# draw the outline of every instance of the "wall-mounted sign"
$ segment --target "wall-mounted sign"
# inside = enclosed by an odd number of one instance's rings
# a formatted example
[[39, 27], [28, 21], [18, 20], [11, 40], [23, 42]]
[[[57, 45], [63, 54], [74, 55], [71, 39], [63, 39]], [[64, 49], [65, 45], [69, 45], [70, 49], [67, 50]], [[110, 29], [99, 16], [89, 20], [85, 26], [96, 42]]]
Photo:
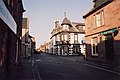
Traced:
[[16, 23], [13, 18], [9, 11], [5, 5], [3, 1], [4, 0], [0, 0], [0, 18], [9, 26], [7, 27], [11, 27], [10, 28], [16, 35], [16, 31], [17, 27]]
[[103, 35], [113, 33], [117, 31], [118, 31], [118, 26], [117, 28], [109, 30], [102, 32]]
[[85, 44], [87, 42], [84, 40], [82, 40], [82, 44]]

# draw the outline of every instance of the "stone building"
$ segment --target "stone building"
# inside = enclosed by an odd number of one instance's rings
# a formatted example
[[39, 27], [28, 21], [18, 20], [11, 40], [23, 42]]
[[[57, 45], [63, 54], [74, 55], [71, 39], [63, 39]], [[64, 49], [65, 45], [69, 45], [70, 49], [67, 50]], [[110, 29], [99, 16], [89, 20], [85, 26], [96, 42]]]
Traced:
[[82, 43], [82, 40], [84, 40], [85, 31], [84, 27], [85, 27], [84, 23], [80, 23], [72, 22], [65, 16], [61, 25], [60, 26], [59, 21], [56, 21], [55, 24], [55, 29], [53, 29], [53, 31], [51, 33], [52, 35], [49, 46], [50, 47], [50, 51], [49, 52], [53, 54], [60, 55], [80, 55], [82, 52], [81, 51], [85, 52], [83, 51], [84, 49], [83, 45], [84, 46]]
[[85, 29], [86, 37], [85, 35], [87, 47], [86, 50], [87, 51], [86, 54], [86, 59], [89, 60], [106, 61], [106, 62], [115, 63], [113, 64], [118, 65], [120, 62], [120, 0], [93, 0], [94, 4], [93, 8], [86, 14], [83, 16], [85, 19], [86, 31]]
[[[21, 50], [21, 44], [22, 28], [22, 16], [24, 11], [25, 11], [23, 7], [22, 0], [0, 0], [0, 74], [4, 74], [2, 73], [7, 72], [11, 69], [15, 67], [14, 66], [20, 62]], [[4, 76], [0, 75], [0, 78]]]

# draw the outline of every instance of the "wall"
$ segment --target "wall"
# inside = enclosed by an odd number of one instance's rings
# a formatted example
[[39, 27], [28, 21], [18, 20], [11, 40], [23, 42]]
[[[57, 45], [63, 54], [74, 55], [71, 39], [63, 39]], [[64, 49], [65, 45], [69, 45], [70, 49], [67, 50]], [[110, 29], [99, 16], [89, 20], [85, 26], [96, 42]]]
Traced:
[[[91, 42], [90, 42], [92, 37], [93, 37], [97, 34], [98, 34], [97, 38], [98, 36], [98, 40], [100, 36], [102, 36], [102, 41], [100, 42], [99, 43], [100, 48], [99, 46], [100, 57], [98, 57], [102, 60], [105, 60], [106, 55], [105, 48], [105, 44], [104, 40], [105, 41], [104, 37], [106, 36], [103, 35], [99, 35], [99, 33], [104, 31], [119, 27], [120, 27], [120, 0], [114, 0], [114, 1], [104, 7], [97, 11], [92, 14], [86, 18], [85, 25], [86, 23], [86, 32], [85, 30], [86, 36], [87, 52], [87, 58], [91, 58], [92, 57], [91, 54], [91, 49], [90, 45], [91, 47]], [[120, 60], [120, 50], [119, 52], [120, 46], [120, 33], [118, 29], [118, 33], [114, 38], [114, 43], [113, 41], [114, 46], [114, 50], [115, 60], [116, 62], [120, 62], [120, 61], [117, 60]], [[98, 13], [100, 11], [104, 10], [102, 11], [104, 11], [104, 17], [105, 25], [98, 27], [96, 27], [94, 21], [95, 23], [94, 19], [94, 15]]]

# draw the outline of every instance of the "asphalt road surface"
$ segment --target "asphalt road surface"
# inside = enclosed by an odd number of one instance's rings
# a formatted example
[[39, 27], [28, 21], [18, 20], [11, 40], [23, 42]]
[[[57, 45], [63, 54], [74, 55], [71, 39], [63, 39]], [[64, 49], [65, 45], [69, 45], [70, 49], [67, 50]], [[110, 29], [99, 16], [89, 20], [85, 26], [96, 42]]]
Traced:
[[118, 74], [116, 74], [112, 72], [104, 70], [100, 68], [92, 67], [94, 66], [81, 62], [77, 62], [73, 60], [70, 60], [70, 57], [69, 59], [65, 57], [58, 56], [45, 54], [39, 54], [34, 56], [35, 60], [35, 65], [34, 63], [35, 71], [36, 73], [34, 74], [38, 77], [35, 77], [35, 80], [120, 80], [120, 75]]

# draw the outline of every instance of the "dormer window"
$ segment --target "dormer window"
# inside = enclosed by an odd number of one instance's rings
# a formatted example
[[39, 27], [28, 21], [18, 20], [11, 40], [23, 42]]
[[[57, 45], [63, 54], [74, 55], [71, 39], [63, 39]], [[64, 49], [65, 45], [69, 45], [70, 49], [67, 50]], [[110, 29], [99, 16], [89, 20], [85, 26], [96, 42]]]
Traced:
[[63, 25], [63, 29], [69, 29], [69, 26], [67, 25]]

